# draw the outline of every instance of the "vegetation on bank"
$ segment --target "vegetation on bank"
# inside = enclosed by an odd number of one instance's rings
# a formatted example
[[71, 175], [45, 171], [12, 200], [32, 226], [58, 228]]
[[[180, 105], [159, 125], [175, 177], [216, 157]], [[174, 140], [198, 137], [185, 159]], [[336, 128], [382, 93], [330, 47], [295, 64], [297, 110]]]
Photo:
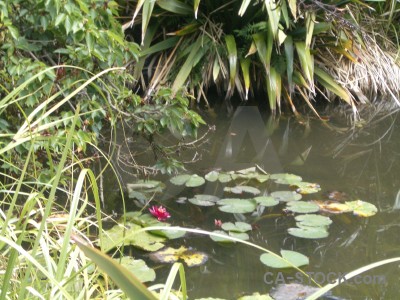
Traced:
[[[271, 111], [279, 110], [285, 102], [296, 112], [296, 98], [300, 97], [312, 108], [312, 100], [319, 89], [324, 88], [354, 106], [355, 97], [361, 101], [361, 96], [342, 79], [324, 59], [328, 53], [352, 63], [365, 59], [359, 52], [368, 51], [371, 40], [364, 37], [365, 11], [376, 21], [386, 24], [383, 39], [392, 53], [382, 55], [388, 61], [385, 70], [396, 70], [396, 50], [399, 10], [397, 1], [331, 1], [327, 4], [317, 1], [231, 1], [223, 4], [213, 1], [141, 1], [121, 2], [97, 0], [15, 0], [0, 2], [0, 188], [1, 194], [0, 221], [0, 299], [32, 298], [47, 299], [118, 299], [127, 297], [122, 290], [131, 284], [144, 297], [152, 298], [138, 281], [128, 280], [118, 287], [107, 276], [125, 281], [115, 269], [115, 264], [109, 262], [91, 247], [104, 248], [104, 238], [101, 190], [97, 187], [99, 178], [90, 168], [101, 159], [112, 168], [106, 156], [97, 145], [105, 126], [112, 128], [120, 120], [147, 140], [157, 160], [154, 169], [167, 173], [174, 173], [183, 165], [176, 157], [175, 149], [160, 143], [157, 136], [169, 131], [182, 137], [196, 138], [198, 127], [205, 121], [189, 107], [194, 100], [206, 99], [206, 89], [215, 84], [228, 98], [237, 91], [245, 100], [252, 91], [266, 90]], [[175, 264], [161, 296], [167, 299], [175, 275], [179, 272], [184, 283], [184, 273], [181, 265]], [[397, 97], [398, 87], [385, 78], [387, 90], [381, 89], [376, 80], [376, 91]], [[106, 266], [105, 273], [89, 262], [88, 257], [101, 264], [103, 258]], [[126, 39], [126, 32], [134, 37], [133, 42]]]

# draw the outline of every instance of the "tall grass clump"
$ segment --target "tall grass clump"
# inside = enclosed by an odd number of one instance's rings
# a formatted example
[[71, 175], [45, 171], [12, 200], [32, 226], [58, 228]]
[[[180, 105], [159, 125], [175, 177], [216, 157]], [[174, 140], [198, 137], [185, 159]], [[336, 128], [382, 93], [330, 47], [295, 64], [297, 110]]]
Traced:
[[[22, 117], [19, 124], [13, 124], [12, 128], [19, 128], [14, 132], [9, 130], [1, 134], [0, 160], [2, 165], [0, 187], [1, 194], [0, 221], [0, 280], [1, 284], [0, 299], [26, 299], [30, 298], [49, 299], [72, 299], [107, 298], [122, 297], [122, 292], [111, 283], [105, 273], [99, 271], [75, 244], [71, 242], [71, 236], [77, 236], [91, 244], [96, 239], [89, 239], [92, 235], [100, 237], [99, 241], [101, 245], [102, 219], [100, 198], [95, 175], [89, 166], [92, 159], [84, 155], [84, 150], [95, 142], [82, 132], [83, 120], [86, 114], [92, 114], [96, 111], [81, 112], [80, 105], [73, 107], [70, 114], [57, 115], [57, 111], [70, 104], [70, 100], [89, 86], [99, 89], [105, 88], [99, 78], [106, 73], [117, 69], [108, 69], [83, 81], [79, 81], [44, 100], [29, 111], [19, 110]], [[36, 80], [47, 72], [52, 72], [51, 68], [39, 73], [16, 88], [0, 101], [0, 112], [2, 117], [12, 111], [18, 111], [26, 97], [22, 94], [27, 85]], [[45, 157], [38, 165], [38, 152], [43, 152]]]

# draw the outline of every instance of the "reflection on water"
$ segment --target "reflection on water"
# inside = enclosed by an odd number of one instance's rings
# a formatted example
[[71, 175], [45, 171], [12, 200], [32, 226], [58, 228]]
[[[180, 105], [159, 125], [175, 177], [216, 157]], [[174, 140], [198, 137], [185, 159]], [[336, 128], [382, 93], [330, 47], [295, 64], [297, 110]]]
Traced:
[[[178, 197], [199, 194], [215, 194], [221, 196], [224, 191], [209, 183], [194, 190], [184, 190], [178, 187], [171, 187], [164, 195], [163, 204], [168, 206], [173, 215], [174, 224], [214, 231], [214, 219], [221, 219], [225, 222], [245, 219], [249, 223], [257, 222], [249, 240], [278, 253], [282, 249], [295, 250], [310, 257], [310, 265], [302, 269], [307, 272], [312, 272], [312, 277], [322, 285], [359, 267], [384, 259], [400, 256], [400, 150], [400, 122], [396, 114], [376, 119], [360, 127], [351, 128], [339, 118], [324, 125], [319, 121], [311, 119], [300, 121], [293, 118], [274, 118], [262, 115], [256, 107], [240, 107], [231, 120], [215, 120], [216, 130], [202, 149], [196, 150], [202, 154], [202, 160], [189, 166], [191, 172], [203, 175], [211, 169], [236, 170], [258, 165], [268, 172], [289, 172], [302, 176], [305, 181], [319, 183], [324, 191], [339, 190], [348, 194], [351, 199], [361, 199], [375, 204], [379, 210], [379, 214], [367, 219], [346, 214], [331, 216], [333, 223], [329, 229], [329, 237], [318, 240], [309, 240], [296, 238], [287, 234], [287, 229], [295, 225], [293, 216], [282, 214], [282, 205], [265, 211], [262, 218], [256, 219], [247, 215], [235, 215], [223, 213], [214, 208], [202, 207], [175, 202]], [[175, 241], [208, 253], [211, 259], [202, 267], [187, 269], [188, 292], [192, 299], [199, 297], [219, 297], [229, 299], [255, 292], [265, 293], [278, 284], [294, 282], [308, 284], [310, 280], [294, 270], [275, 271], [261, 264], [259, 260], [260, 251], [241, 245], [220, 245], [203, 236], [191, 235], [182, 240]], [[333, 294], [348, 299], [397, 299], [400, 273], [397, 265], [387, 265], [368, 272], [354, 282], [343, 284], [333, 290]], [[167, 274], [169, 268], [161, 268], [157, 281], [163, 282], [162, 274]], [[307, 199], [316, 199], [323, 197], [321, 192]], [[129, 182], [132, 178], [124, 177], [124, 181]]]

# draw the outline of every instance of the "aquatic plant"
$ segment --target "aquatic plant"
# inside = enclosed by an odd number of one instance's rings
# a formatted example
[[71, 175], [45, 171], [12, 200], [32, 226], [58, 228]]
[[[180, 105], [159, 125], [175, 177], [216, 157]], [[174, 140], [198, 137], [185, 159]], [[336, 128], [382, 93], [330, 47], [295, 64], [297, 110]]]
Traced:
[[152, 215], [157, 218], [158, 221], [164, 221], [171, 217], [170, 213], [169, 213], [165, 207], [161, 206], [157, 206], [153, 205], [149, 210]]

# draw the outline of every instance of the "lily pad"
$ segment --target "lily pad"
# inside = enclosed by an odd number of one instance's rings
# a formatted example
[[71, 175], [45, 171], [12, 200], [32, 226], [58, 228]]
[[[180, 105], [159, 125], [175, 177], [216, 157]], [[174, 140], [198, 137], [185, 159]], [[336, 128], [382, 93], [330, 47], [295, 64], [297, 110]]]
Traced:
[[205, 183], [205, 179], [204, 178], [199, 176], [195, 174], [193, 174], [185, 184], [188, 187], [197, 187], [203, 185]]
[[[224, 231], [220, 230], [216, 230], [212, 232], [215, 233], [217, 233], [224, 236], [228, 237], [232, 237], [243, 240], [247, 240], [249, 239], [249, 235], [246, 233], [231, 232], [227, 233]], [[210, 237], [213, 241], [217, 242], [226, 243], [235, 243], [235, 241], [233, 241], [228, 238], [221, 237], [217, 236], [210, 235]]]
[[287, 209], [293, 212], [298, 213], [309, 213], [318, 212], [320, 208], [319, 207], [318, 205], [312, 202], [300, 201], [292, 201], [287, 203]]
[[306, 256], [300, 253], [295, 251], [285, 250], [281, 250], [281, 257], [288, 261], [288, 262], [276, 257], [275, 255], [269, 253], [265, 253], [260, 256], [260, 259], [262, 263], [270, 267], [275, 268], [288, 268], [304, 266], [309, 264], [309, 258]]
[[198, 266], [204, 264], [208, 259], [208, 255], [202, 252], [196, 251], [189, 248], [182, 246], [177, 249], [169, 247], [159, 251], [151, 253], [149, 256], [154, 261], [164, 263], [173, 263], [179, 260], [183, 260], [189, 267]]
[[276, 191], [271, 193], [271, 196], [278, 201], [286, 202], [297, 201], [301, 199], [302, 197], [302, 195], [297, 193], [293, 191]]
[[327, 230], [323, 227], [304, 227], [300, 228], [290, 228], [288, 229], [288, 233], [294, 236], [302, 238], [313, 239], [318, 239], [327, 237], [329, 234]]
[[212, 195], [198, 194], [199, 195], [195, 195], [194, 198], [187, 200], [193, 204], [200, 206], [212, 206], [220, 199], [216, 196]]
[[339, 214], [349, 212], [353, 211], [352, 210], [352, 209], [348, 204], [335, 202], [329, 201], [312, 201], [320, 207], [320, 210], [326, 212], [334, 214]]
[[103, 240], [102, 249], [105, 253], [106, 252], [116, 247], [124, 245], [131, 245], [138, 248], [148, 251], [156, 251], [164, 247], [165, 238], [146, 232], [138, 232], [142, 227], [136, 224], [132, 223], [127, 223], [125, 228], [121, 225], [116, 225], [109, 230], [107, 230]]
[[184, 185], [184, 184], [188, 187], [195, 187], [203, 185], [205, 183], [205, 179], [195, 174], [192, 175], [188, 174], [181, 174], [183, 175], [178, 175], [170, 179], [170, 182], [175, 185]]
[[306, 214], [304, 215], [299, 215], [295, 217], [295, 219], [300, 225], [305, 226], [314, 227], [318, 227], [329, 226], [332, 222], [332, 221], [329, 217], [313, 214]]
[[258, 196], [260, 197], [255, 197], [254, 199], [259, 205], [267, 207], [275, 206], [276, 205], [280, 202], [271, 196]]
[[368, 217], [372, 216], [376, 214], [378, 210], [376, 206], [370, 203], [362, 201], [363, 200], [354, 200], [356, 201], [345, 202], [346, 206], [347, 205], [353, 210], [353, 214], [362, 217]]
[[220, 173], [218, 177], [218, 181], [222, 183], [227, 183], [233, 180], [234, 180], [233, 174]]
[[255, 195], [256, 195], [260, 194], [260, 190], [254, 187], [248, 186], [236, 186], [234, 187], [225, 187], [224, 190], [226, 192], [230, 192], [236, 194], [249, 193]]
[[297, 175], [286, 173], [281, 173], [277, 174], [272, 174], [270, 175], [270, 179], [275, 180], [276, 183], [283, 184], [291, 184], [296, 183], [302, 181], [302, 177], [301, 177]]
[[298, 187], [296, 189], [296, 192], [304, 195], [307, 194], [316, 193], [320, 191], [321, 189], [320, 185], [316, 183], [302, 182], [298, 182], [291, 185]]
[[251, 199], [241, 199], [231, 198], [227, 198], [218, 201], [217, 204], [220, 205], [219, 210], [229, 213], [246, 213], [253, 212], [256, 208], [256, 204], [255, 200]]
[[151, 180], [140, 180], [134, 183], [127, 184], [128, 196], [128, 197], [132, 199], [136, 199], [142, 202], [144, 202], [148, 200], [149, 199], [149, 195], [162, 192], [165, 187], [165, 184], [159, 181]]
[[226, 222], [221, 225], [221, 228], [227, 231], [236, 232], [244, 232], [252, 230], [252, 226], [250, 224], [243, 222], [236, 222], [234, 223], [230, 222]]
[[212, 171], [210, 172], [205, 175], [205, 179], [208, 181], [213, 182], [217, 181], [219, 176], [219, 172], [215, 171]]
[[147, 266], [145, 262], [144, 261], [140, 259], [136, 260], [131, 257], [127, 256], [123, 256], [122, 258], [118, 259], [114, 259], [114, 260], [122, 265], [126, 268], [138, 278], [141, 282], [145, 282], [154, 281], [156, 277], [155, 271]]

